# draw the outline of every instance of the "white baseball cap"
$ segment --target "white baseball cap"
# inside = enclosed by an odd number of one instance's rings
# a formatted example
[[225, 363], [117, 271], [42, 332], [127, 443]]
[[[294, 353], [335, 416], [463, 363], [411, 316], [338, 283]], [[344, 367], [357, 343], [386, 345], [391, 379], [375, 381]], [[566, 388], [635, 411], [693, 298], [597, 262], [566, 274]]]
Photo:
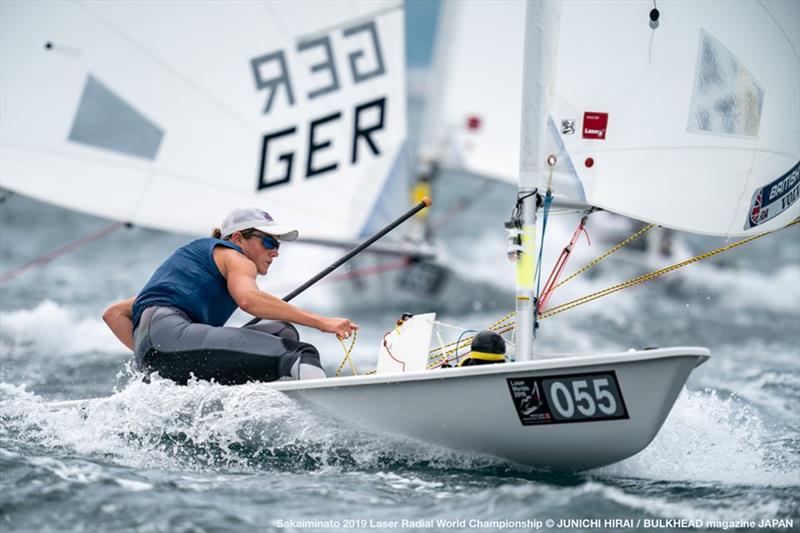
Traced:
[[266, 211], [256, 208], [236, 208], [227, 215], [221, 224], [220, 230], [223, 237], [226, 237], [238, 231], [246, 229], [253, 228], [278, 238], [285, 241], [292, 241], [298, 238], [299, 232], [295, 229], [277, 223]]

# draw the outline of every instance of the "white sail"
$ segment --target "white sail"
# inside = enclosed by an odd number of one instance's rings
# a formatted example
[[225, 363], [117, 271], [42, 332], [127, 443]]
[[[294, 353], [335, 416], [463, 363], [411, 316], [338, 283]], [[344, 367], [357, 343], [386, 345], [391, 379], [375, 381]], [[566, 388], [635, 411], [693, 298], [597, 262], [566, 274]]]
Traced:
[[[751, 0], [690, 2], [664, 0], [657, 3], [661, 15], [656, 29], [650, 27], [650, 0], [618, 2], [570, 1], [562, 4], [548, 125], [548, 152], [560, 156], [553, 180], [554, 193], [634, 218], [680, 230], [713, 235], [735, 236], [770, 230], [800, 216], [798, 161], [800, 157], [800, 117], [799, 3]], [[423, 130], [423, 157], [451, 167], [516, 183], [518, 166], [522, 72], [524, 2], [444, 2], [430, 93], [429, 118]], [[541, 176], [540, 188], [546, 187], [549, 176]]]
[[557, 171], [581, 187], [555, 187], [557, 193], [584, 198], [593, 205], [637, 219], [695, 233], [731, 236], [759, 233], [782, 226], [800, 215], [798, 164], [800, 160], [800, 64], [798, 38], [799, 2], [724, 1], [658, 1], [660, 16], [655, 29], [650, 26], [651, 2], [563, 2], [552, 97], [550, 107], [555, 151], [560, 153]]
[[519, 160], [520, 105], [522, 82], [522, 60], [525, 3], [516, 0], [480, 1], [466, 0], [443, 2], [440, 14], [425, 110], [425, 120], [421, 134], [420, 155], [423, 160], [435, 161], [444, 166], [516, 184]]
[[3, 2], [0, 31], [0, 186], [69, 208], [155, 228], [206, 234], [233, 206], [261, 206], [280, 219], [296, 222], [302, 234], [319, 238], [353, 239], [367, 223], [380, 192], [403, 170], [406, 130], [403, 14], [400, 2], [309, 2], [253, 1], [231, 2]]

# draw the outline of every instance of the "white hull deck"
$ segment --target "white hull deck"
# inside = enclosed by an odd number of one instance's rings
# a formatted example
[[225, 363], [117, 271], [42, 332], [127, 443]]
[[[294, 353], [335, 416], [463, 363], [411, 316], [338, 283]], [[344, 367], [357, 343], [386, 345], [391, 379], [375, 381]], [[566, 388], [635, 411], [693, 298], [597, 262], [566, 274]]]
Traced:
[[321, 380], [275, 382], [267, 385], [292, 397], [306, 401], [338, 418], [376, 429], [457, 450], [487, 454], [525, 465], [552, 470], [581, 470], [599, 467], [626, 459], [644, 449], [657, 434], [693, 368], [710, 358], [709, 349], [694, 347], [677, 347], [600, 355], [553, 357], [531, 361], [388, 375], [359, 376]]

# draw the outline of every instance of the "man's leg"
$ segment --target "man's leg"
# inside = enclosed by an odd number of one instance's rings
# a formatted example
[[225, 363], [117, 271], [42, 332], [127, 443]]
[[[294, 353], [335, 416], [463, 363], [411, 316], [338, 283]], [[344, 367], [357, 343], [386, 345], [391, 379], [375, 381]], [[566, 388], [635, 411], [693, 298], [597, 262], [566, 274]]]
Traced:
[[[151, 349], [140, 356], [142, 369], [158, 372], [161, 376], [183, 384], [194, 375], [197, 379], [213, 380], [225, 384], [237, 384], [252, 381], [270, 381], [289, 376], [296, 378], [324, 377], [317, 350], [312, 345], [266, 333], [257, 329], [216, 327], [192, 323], [179, 311], [169, 308], [157, 308], [145, 325]], [[284, 337], [297, 336], [293, 326], [288, 327], [284, 324], [280, 329], [284, 332]]]

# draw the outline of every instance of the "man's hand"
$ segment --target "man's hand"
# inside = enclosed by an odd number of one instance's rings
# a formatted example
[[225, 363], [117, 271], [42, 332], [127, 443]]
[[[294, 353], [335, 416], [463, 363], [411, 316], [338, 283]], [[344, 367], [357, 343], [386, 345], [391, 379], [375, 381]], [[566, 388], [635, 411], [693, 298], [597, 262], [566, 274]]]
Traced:
[[319, 329], [324, 332], [336, 334], [338, 338], [342, 339], [347, 338], [352, 334], [359, 329], [358, 325], [345, 318], [324, 318]]

